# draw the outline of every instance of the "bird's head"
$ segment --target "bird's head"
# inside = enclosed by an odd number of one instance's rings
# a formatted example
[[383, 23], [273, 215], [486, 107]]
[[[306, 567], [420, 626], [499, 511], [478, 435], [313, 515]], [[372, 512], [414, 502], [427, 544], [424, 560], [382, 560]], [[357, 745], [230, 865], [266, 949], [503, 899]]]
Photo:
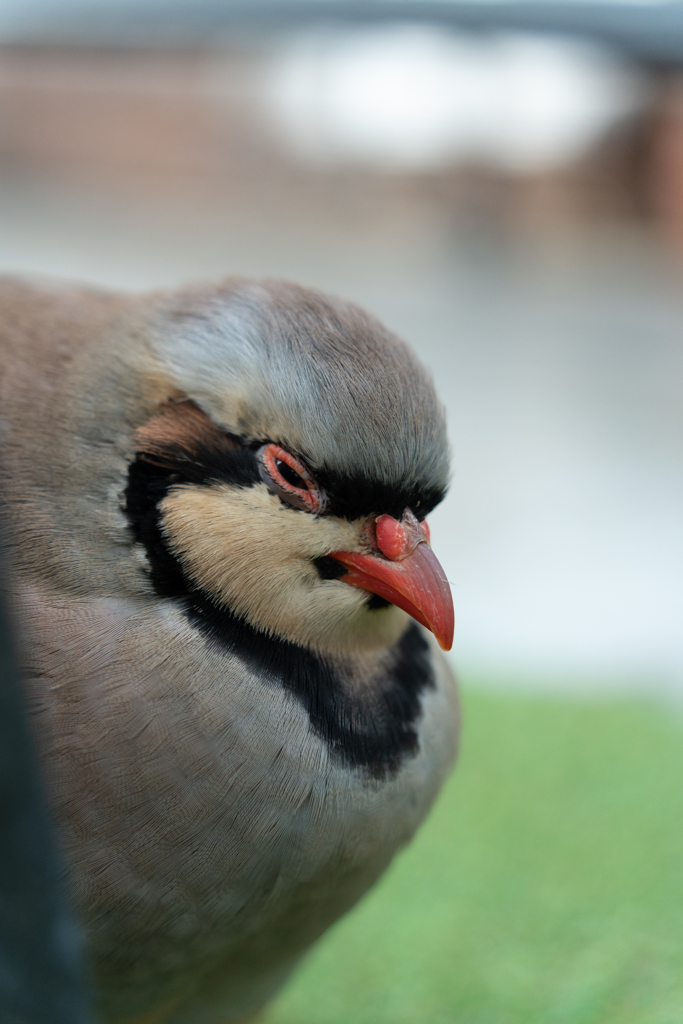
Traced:
[[356, 651], [392, 645], [405, 630], [409, 615], [433, 631], [442, 647], [451, 648], [454, 611], [449, 586], [430, 546], [425, 516], [443, 497], [447, 483], [448, 459], [444, 417], [428, 374], [403, 343], [357, 307], [281, 281], [259, 284], [234, 279], [215, 289], [196, 288], [166, 296], [156, 308], [152, 336], [154, 350], [174, 390], [135, 434], [136, 462], [132, 465], [126, 504], [138, 539], [145, 543], [157, 591], [175, 596], [187, 588], [203, 608], [234, 617], [261, 632], [323, 652]]

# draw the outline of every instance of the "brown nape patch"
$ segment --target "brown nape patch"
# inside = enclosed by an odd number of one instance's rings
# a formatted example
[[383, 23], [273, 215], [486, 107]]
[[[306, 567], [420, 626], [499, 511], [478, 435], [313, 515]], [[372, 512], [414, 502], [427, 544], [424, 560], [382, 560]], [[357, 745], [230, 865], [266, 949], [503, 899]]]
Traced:
[[240, 438], [223, 431], [189, 399], [164, 403], [152, 417], [135, 432], [134, 439], [137, 457], [130, 470], [129, 492], [134, 483], [131, 493], [140, 497], [153, 485], [158, 500], [160, 487], [183, 482], [206, 484], [216, 481], [226, 482], [239, 487], [251, 487], [260, 480], [255, 453], [241, 442]]
[[203, 411], [188, 399], [165, 403], [152, 418], [135, 431], [134, 440], [137, 453], [146, 461], [169, 468], [176, 468], [171, 464], [177, 461], [185, 462], [201, 457], [206, 450], [229, 454], [239, 447], [239, 440], [220, 430]]

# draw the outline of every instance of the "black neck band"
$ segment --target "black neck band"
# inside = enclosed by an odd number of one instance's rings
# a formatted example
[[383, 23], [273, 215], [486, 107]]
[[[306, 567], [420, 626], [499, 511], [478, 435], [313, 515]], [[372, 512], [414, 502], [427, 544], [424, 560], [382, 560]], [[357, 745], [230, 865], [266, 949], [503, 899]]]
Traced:
[[[361, 768], [377, 779], [397, 771], [404, 757], [418, 751], [417, 721], [421, 712], [421, 694], [433, 684], [429, 647], [419, 627], [413, 622], [393, 649], [381, 674], [351, 692], [343, 685], [339, 664], [300, 645], [266, 635], [216, 603], [185, 576], [182, 565], [167, 546], [160, 527], [158, 505], [173, 484], [179, 482], [177, 473], [138, 459], [130, 467], [125, 508], [136, 540], [145, 546], [151, 569], [151, 578], [157, 594], [166, 598], [182, 598], [190, 622], [202, 633], [242, 659], [259, 676], [285, 688], [304, 706], [314, 732], [326, 742], [332, 754], [350, 767]], [[250, 486], [242, 479], [236, 486]]]

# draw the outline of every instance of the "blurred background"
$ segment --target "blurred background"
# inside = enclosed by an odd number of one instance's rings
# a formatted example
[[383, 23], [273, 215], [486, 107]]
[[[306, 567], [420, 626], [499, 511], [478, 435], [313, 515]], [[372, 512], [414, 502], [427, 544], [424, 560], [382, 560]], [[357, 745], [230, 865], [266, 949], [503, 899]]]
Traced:
[[[235, 273], [289, 278], [354, 299], [407, 339], [431, 368], [448, 411], [454, 474], [448, 498], [432, 516], [434, 546], [453, 584], [456, 612], [455, 663], [465, 684], [468, 725], [462, 770], [438, 813], [387, 884], [334, 935], [277, 1009], [272, 1022], [600, 1022], [675, 1023], [683, 1018], [683, 993], [677, 971], [683, 928], [679, 919], [683, 764], [676, 704], [683, 692], [683, 467], [683, 342], [683, 3], [434, 0], [254, 0], [250, 3], [208, 0], [4, 0], [0, 15], [0, 269], [65, 277], [135, 291]], [[381, 961], [388, 921], [391, 933], [421, 935], [421, 949]]]

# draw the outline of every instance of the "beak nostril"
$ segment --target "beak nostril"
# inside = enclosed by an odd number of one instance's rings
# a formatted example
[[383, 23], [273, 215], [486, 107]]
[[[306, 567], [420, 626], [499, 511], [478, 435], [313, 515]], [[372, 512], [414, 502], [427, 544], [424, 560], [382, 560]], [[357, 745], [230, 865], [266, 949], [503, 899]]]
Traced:
[[385, 557], [394, 561], [401, 560], [409, 555], [424, 537], [417, 530], [413, 529], [410, 522], [401, 522], [388, 515], [382, 515], [376, 522], [376, 539], [379, 549]]

